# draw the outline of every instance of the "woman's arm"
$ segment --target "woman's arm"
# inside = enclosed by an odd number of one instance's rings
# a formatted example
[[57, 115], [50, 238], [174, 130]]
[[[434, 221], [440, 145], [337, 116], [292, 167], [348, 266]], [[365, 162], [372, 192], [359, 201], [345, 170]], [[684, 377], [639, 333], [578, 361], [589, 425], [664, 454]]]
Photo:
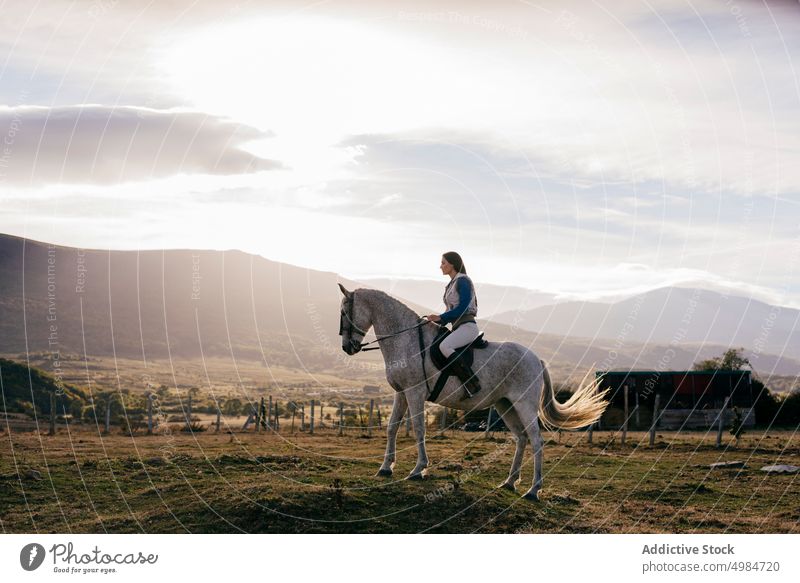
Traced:
[[444, 324], [453, 322], [459, 318], [467, 309], [472, 299], [472, 289], [470, 284], [466, 277], [461, 277], [457, 283], [457, 288], [459, 296], [459, 304], [450, 310], [440, 314], [440, 323]]

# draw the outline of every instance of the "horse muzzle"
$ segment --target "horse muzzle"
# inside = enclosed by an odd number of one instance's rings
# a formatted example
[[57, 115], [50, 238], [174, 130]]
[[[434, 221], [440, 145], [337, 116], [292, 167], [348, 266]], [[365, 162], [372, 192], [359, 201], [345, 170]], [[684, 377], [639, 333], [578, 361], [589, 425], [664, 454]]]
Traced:
[[351, 340], [349, 343], [344, 343], [342, 346], [343, 351], [349, 355], [353, 355], [357, 353], [361, 350], [361, 341]]

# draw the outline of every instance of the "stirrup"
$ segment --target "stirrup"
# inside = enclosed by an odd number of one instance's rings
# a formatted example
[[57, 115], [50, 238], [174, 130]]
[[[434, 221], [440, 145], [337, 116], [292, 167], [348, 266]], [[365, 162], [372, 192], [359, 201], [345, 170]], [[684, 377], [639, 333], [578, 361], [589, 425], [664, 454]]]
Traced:
[[471, 393], [469, 389], [465, 383], [463, 386], [465, 393], [460, 399], [460, 401], [464, 401], [469, 399], [473, 397], [477, 394], [477, 390], [475, 393]]
[[467, 382], [462, 382], [465, 391], [465, 395], [461, 397], [460, 401], [466, 400], [478, 394], [482, 389], [479, 381], [474, 373], [470, 378], [469, 378]]

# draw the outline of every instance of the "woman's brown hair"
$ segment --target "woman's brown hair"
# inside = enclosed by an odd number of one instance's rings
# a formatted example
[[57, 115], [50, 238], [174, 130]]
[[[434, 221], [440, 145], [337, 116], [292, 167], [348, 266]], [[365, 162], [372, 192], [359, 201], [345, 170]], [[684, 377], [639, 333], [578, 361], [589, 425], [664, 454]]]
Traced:
[[454, 267], [457, 273], [467, 274], [466, 268], [460, 255], [457, 252], [451, 251], [443, 254], [444, 259]]

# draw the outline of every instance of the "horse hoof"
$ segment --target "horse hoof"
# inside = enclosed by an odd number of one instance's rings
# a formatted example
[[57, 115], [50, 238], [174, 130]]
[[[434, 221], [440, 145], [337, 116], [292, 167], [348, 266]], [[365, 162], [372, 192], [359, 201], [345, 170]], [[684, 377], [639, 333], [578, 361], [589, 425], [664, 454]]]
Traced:
[[534, 502], [538, 502], [540, 501], [539, 497], [539, 493], [536, 491], [528, 491], [522, 498], [529, 501]]
[[497, 487], [500, 488], [508, 490], [512, 492], [516, 492], [516, 488], [514, 484], [506, 482], [504, 482]]
[[411, 473], [407, 478], [408, 480], [417, 481], [421, 481], [425, 479], [425, 477], [423, 473]]
[[393, 471], [390, 469], [379, 469], [379, 470], [376, 475], [376, 477], [390, 477], [393, 475]]

